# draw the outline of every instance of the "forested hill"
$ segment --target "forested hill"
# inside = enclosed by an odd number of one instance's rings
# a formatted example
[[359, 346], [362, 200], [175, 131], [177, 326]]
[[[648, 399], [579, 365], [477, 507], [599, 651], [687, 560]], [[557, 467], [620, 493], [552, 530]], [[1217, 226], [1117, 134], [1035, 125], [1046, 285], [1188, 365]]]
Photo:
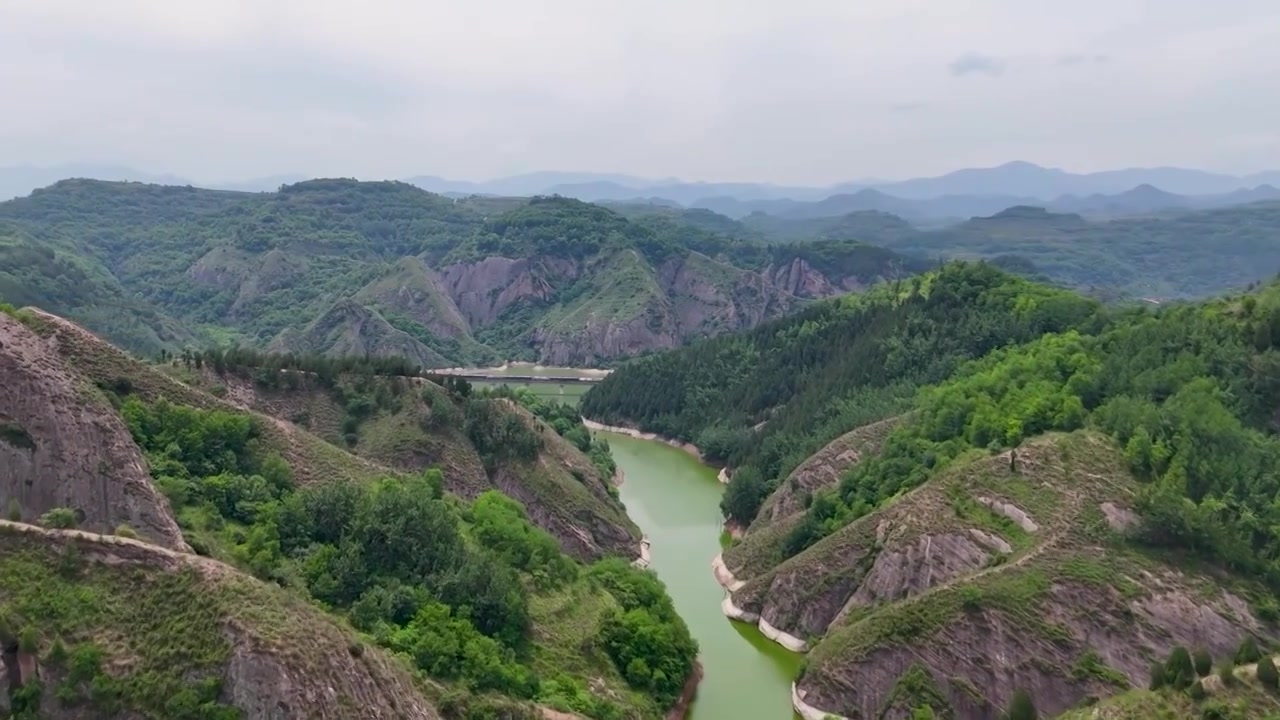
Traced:
[[257, 194], [72, 179], [0, 205], [0, 299], [67, 315], [133, 351], [151, 354], [184, 346], [237, 343], [283, 351], [405, 356], [425, 366], [525, 359], [564, 364], [599, 364], [640, 352], [679, 346], [686, 338], [742, 329], [796, 310], [812, 298], [829, 296], [923, 269], [926, 263], [850, 241], [831, 241], [812, 246], [770, 247], [698, 217], [626, 217], [602, 207], [564, 198], [444, 198], [402, 183], [313, 180]]
[[582, 409], [587, 416], [608, 421], [637, 423], [642, 429], [691, 441], [710, 459], [732, 465], [736, 478], [727, 499], [730, 518], [749, 522], [775, 481], [840, 433], [905, 410], [920, 386], [944, 380], [962, 364], [1003, 346], [1030, 341], [1047, 332], [1097, 329], [1102, 321], [1098, 302], [1018, 278], [985, 264], [951, 264], [939, 272], [893, 283], [868, 293], [821, 302], [790, 317], [765, 324], [749, 332], [723, 336], [624, 365], [583, 396]]
[[[866, 295], [823, 301], [793, 317], [626, 364], [583, 396], [585, 415], [693, 440], [710, 458], [728, 461], [731, 480], [722, 508], [746, 534], [725, 551], [716, 574], [731, 592], [725, 611], [810, 654], [795, 691], [814, 711], [848, 718], [887, 714], [979, 720], [1032, 701], [1047, 717], [1135, 686], [1159, 689], [1152, 703], [1191, 708], [1184, 716], [1262, 718], [1275, 709], [1274, 679], [1235, 690], [1200, 679], [1213, 667], [1221, 683], [1237, 683], [1233, 662], [1251, 662], [1280, 639], [1280, 422], [1280, 280], [1244, 295], [1162, 307], [1115, 309], [981, 265], [953, 264]], [[1248, 695], [1226, 715], [1222, 698]], [[1192, 649], [1202, 670], [1182, 672]]]
[[677, 702], [695, 668], [697, 646], [657, 577], [633, 566], [642, 537], [617, 498], [608, 446], [590, 437], [575, 411], [520, 393], [488, 393], [456, 378], [421, 378], [407, 361], [263, 355], [243, 350], [187, 353], [153, 364], [137, 360], [61, 317], [0, 304], [0, 505], [6, 513], [0, 524], [0, 716], [19, 718], [154, 718], [204, 720], [280, 716], [341, 720], [356, 718], [545, 718], [537, 705], [598, 720], [661, 719]]

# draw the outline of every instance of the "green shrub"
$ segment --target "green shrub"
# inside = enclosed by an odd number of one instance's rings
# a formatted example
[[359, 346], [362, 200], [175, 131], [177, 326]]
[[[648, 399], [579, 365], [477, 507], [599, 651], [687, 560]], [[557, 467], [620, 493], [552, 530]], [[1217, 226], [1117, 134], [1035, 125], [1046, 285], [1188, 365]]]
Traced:
[[22, 511], [21, 506], [16, 498], [10, 498], [7, 505], [7, 519], [12, 522], [20, 522], [22, 518]]
[[77, 527], [78, 523], [75, 512], [71, 508], [60, 507], [54, 508], [43, 514], [39, 519], [39, 524], [45, 527], [59, 529], [73, 529]]
[[1247, 664], [1257, 662], [1261, 659], [1261, 654], [1254, 637], [1248, 636], [1241, 644], [1237, 651], [1235, 658], [1236, 664]]
[[1193, 700], [1200, 701], [1206, 698], [1207, 696], [1205, 689], [1200, 681], [1195, 681], [1187, 689], [1188, 694]]
[[1005, 720], [1038, 720], [1039, 715], [1029, 694], [1024, 690], [1020, 689], [1015, 692], [1005, 716]]
[[139, 537], [136, 531], [127, 524], [119, 524], [113, 534], [119, 537], [131, 539], [138, 539]]
[[38, 642], [38, 635], [35, 629], [31, 627], [25, 627], [19, 635], [18, 646], [19, 653], [34, 654], [38, 651], [39, 640]]
[[1257, 676], [1260, 683], [1265, 687], [1273, 691], [1280, 690], [1280, 676], [1272, 658], [1268, 656], [1262, 658], [1257, 665]]
[[1228, 658], [1219, 665], [1217, 672], [1219, 678], [1224, 687], [1229, 687], [1235, 684], [1236, 680], [1235, 670], [1236, 666], [1233, 660]]
[[1190, 654], [1185, 647], [1177, 646], [1171, 652], [1165, 664], [1165, 679], [1167, 684], [1178, 689], [1186, 689], [1197, 679]]
[[1166, 685], [1166, 676], [1164, 663], [1156, 662], [1151, 665], [1149, 672], [1149, 690], [1158, 690]]
[[1212, 658], [1207, 651], [1202, 648], [1196, 650], [1192, 656], [1193, 665], [1196, 673], [1200, 677], [1207, 677], [1212, 671]]

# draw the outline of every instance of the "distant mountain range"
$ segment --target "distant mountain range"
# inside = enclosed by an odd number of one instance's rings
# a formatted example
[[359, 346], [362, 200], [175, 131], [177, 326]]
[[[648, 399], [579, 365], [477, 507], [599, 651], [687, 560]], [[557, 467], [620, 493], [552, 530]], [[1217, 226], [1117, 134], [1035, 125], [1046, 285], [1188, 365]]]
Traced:
[[52, 185], [60, 180], [71, 178], [82, 178], [109, 181], [127, 181], [176, 186], [196, 186], [210, 189], [255, 192], [274, 191], [282, 185], [295, 183], [307, 179], [304, 175], [283, 174], [226, 183], [203, 183], [171, 174], [151, 173], [123, 166], [100, 164], [67, 164], [47, 167], [20, 166], [0, 167], [0, 201], [28, 195], [34, 190]]
[[[1136, 168], [1080, 174], [1018, 161], [990, 168], [962, 169], [937, 177], [892, 181], [849, 182], [826, 187], [786, 186], [756, 183], [685, 182], [674, 178], [654, 179], [611, 173], [537, 172], [478, 182], [451, 180], [434, 176], [414, 176], [404, 180], [425, 190], [454, 197], [478, 195], [510, 196], [557, 195], [593, 202], [650, 204], [707, 209], [735, 219], [759, 212], [790, 219], [842, 216], [851, 212], [871, 210], [893, 213], [916, 224], [938, 225], [990, 214], [1018, 205], [1036, 205], [1058, 212], [1072, 212], [1095, 217], [1114, 217], [1181, 209], [1204, 209], [1280, 198], [1280, 170], [1237, 176], [1180, 168]], [[224, 190], [270, 191], [305, 178], [299, 175], [278, 175], [231, 183], [201, 183], [170, 175], [155, 174], [112, 165], [65, 165], [45, 168], [27, 166], [0, 168], [0, 200], [21, 196], [68, 177], [137, 181], [169, 185], [193, 185]]]
[[1167, 192], [1148, 183], [1114, 194], [1064, 195], [1048, 200], [1031, 196], [997, 195], [949, 195], [920, 199], [906, 198], [871, 189], [833, 195], [819, 201], [798, 201], [789, 199], [745, 201], [730, 197], [707, 198], [696, 202], [692, 207], [706, 209], [734, 219], [742, 219], [757, 213], [793, 220], [836, 217], [855, 212], [875, 211], [891, 213], [918, 225], [946, 225], [976, 217], [992, 215], [1010, 207], [1035, 206], [1062, 213], [1075, 213], [1094, 218], [1111, 218], [1180, 210], [1206, 209], [1280, 199], [1280, 189], [1270, 183], [1223, 193], [1199, 195], [1184, 195]]

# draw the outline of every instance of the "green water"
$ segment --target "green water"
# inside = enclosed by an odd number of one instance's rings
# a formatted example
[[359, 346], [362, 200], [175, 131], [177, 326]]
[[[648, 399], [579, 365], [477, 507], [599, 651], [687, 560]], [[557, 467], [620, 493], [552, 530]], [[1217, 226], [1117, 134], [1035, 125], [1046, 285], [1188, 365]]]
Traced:
[[652, 567], [666, 585], [677, 609], [699, 644], [704, 676], [688, 718], [695, 720], [717, 720], [728, 718], [751, 720], [790, 720], [795, 717], [790, 702], [790, 686], [803, 658], [766, 639], [754, 626], [729, 620], [719, 608], [725, 593], [712, 575], [711, 564], [722, 543], [719, 502], [723, 487], [716, 479], [716, 472], [682, 451], [659, 442], [638, 440], [626, 436], [606, 433], [616, 461], [626, 478], [619, 492], [630, 516], [650, 539]]

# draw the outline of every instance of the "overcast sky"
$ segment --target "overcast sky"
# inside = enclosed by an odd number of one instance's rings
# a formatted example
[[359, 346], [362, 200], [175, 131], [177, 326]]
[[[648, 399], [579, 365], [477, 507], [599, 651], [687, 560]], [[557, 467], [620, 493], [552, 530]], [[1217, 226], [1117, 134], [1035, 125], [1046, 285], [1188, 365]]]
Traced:
[[470, 180], [537, 170], [603, 171], [688, 179], [823, 183], [872, 177], [902, 178], [1019, 159], [1081, 171], [1141, 165], [1180, 165], [1240, 173], [1280, 167], [1280, 0], [474, 0], [0, 0], [0, 165], [109, 162], [210, 181], [292, 172], [377, 178], [427, 174]]

